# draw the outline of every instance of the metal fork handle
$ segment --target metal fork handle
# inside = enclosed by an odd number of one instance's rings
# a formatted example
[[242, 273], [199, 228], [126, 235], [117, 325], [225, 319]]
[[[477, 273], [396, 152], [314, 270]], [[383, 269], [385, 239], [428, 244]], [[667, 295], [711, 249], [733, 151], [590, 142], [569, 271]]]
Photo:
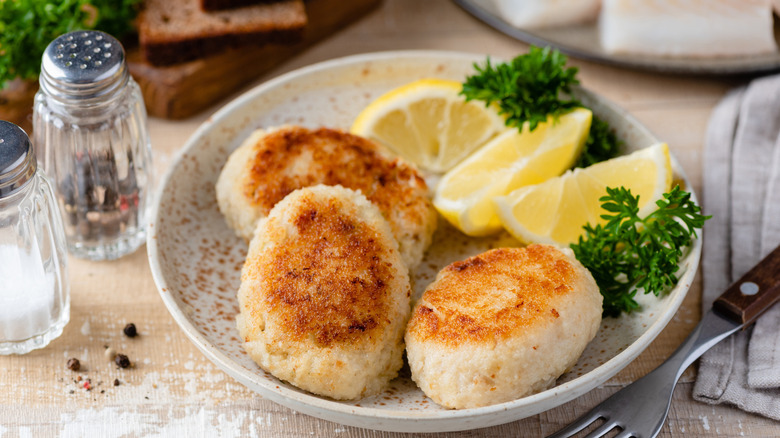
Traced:
[[[780, 245], [716, 299], [712, 310], [706, 313], [699, 324], [674, 353], [656, 369], [640, 379], [617, 392], [571, 424], [549, 438], [569, 437], [583, 429], [600, 417], [607, 419], [607, 423], [592, 434], [606, 432], [616, 425], [624, 429], [619, 436], [654, 437], [660, 432], [666, 418], [677, 381], [686, 368], [712, 346], [741, 328], [750, 324], [762, 313], [780, 299]], [[644, 395], [643, 400], [637, 400], [639, 394]]]
[[[635, 382], [617, 392], [574, 422], [565, 428], [548, 437], [559, 438], [570, 437], [582, 430], [596, 420], [608, 416], [603, 410], [603, 405], [614, 399], [625, 397], [628, 390], [635, 391], [637, 386], [642, 386], [644, 382], [658, 382], [666, 385], [655, 388], [659, 393], [653, 399], [654, 403], [666, 402], [666, 413], [658, 420], [658, 425], [651, 425], [655, 431], [653, 437], [660, 431], [668, 412], [674, 389], [679, 378], [687, 367], [714, 345], [739, 329], [742, 325], [731, 321], [713, 311], [709, 311], [693, 331], [671, 356], [657, 368]], [[593, 431], [600, 434], [609, 431], [614, 425], [605, 424], [604, 431], [599, 430]]]
[[744, 326], [722, 316], [718, 312], [711, 310], [704, 315], [701, 321], [675, 352], [657, 368], [651, 372], [647, 376], [655, 374], [670, 374], [674, 370], [674, 382], [678, 380], [687, 367], [716, 344]]

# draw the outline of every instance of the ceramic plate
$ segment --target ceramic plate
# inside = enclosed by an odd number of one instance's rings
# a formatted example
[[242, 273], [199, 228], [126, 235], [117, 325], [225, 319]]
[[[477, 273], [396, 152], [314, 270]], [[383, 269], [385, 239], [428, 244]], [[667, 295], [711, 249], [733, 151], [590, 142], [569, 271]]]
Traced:
[[[595, 339], [591, 342], [575, 367], [560, 378], [554, 388], [514, 401], [476, 409], [446, 410], [425, 397], [406, 374], [394, 380], [390, 388], [380, 395], [353, 402], [339, 402], [308, 393], [278, 380], [258, 367], [244, 351], [239, 340], [234, 318], [238, 311], [236, 297], [246, 246], [226, 225], [216, 205], [214, 183], [229, 154], [256, 128], [295, 123], [313, 128], [323, 126], [348, 129], [353, 119], [370, 101], [391, 88], [426, 76], [462, 80], [484, 56], [449, 52], [414, 51], [374, 53], [333, 60], [297, 70], [260, 85], [221, 109], [193, 134], [171, 166], [159, 192], [148, 241], [148, 252], [153, 275], [165, 305], [188, 337], [212, 361], [231, 376], [264, 397], [304, 413], [344, 424], [379, 430], [417, 432], [465, 430], [504, 423], [540, 413], [579, 396], [612, 377], [643, 351], [666, 325], [680, 305], [694, 277], [700, 254], [699, 240], [682, 262], [680, 284], [663, 298], [643, 298], [643, 311], [622, 317], [605, 319]], [[518, 245], [506, 234], [480, 239], [468, 238], [442, 222], [422, 267], [412, 274], [418, 296], [442, 266], [497, 246]], [[651, 145], [658, 140], [625, 112], [584, 89], [577, 93], [596, 114], [610, 122], [632, 150]], [[676, 177], [690, 188], [675, 160]]]
[[[623, 54], [610, 54], [602, 50], [599, 42], [598, 27], [594, 24], [586, 24], [529, 30], [515, 27], [501, 17], [492, 0], [453, 0], [462, 8], [490, 26], [509, 36], [529, 44], [540, 46], [552, 46], [569, 55], [583, 59], [623, 67], [669, 73], [711, 75], [748, 74], [759, 74], [780, 70], [780, 52], [758, 55], [712, 58], [647, 56]], [[775, 25], [775, 39], [780, 40], [780, 27]]]

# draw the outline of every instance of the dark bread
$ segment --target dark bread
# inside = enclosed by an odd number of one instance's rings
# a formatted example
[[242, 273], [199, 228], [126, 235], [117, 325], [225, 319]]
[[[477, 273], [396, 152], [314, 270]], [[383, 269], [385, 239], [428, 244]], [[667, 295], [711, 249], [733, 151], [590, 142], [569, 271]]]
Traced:
[[[149, 115], [171, 119], [181, 119], [190, 117], [227, 98], [241, 88], [309, 47], [343, 29], [378, 6], [382, 0], [309, 0], [305, 2], [308, 19], [302, 41], [291, 45], [274, 44], [261, 46], [247, 46], [229, 49], [211, 56], [169, 66], [155, 66], [146, 62], [138, 47], [128, 50], [128, 65], [133, 76], [141, 87]], [[28, 101], [27, 108], [32, 109], [32, 99], [37, 89], [37, 81]], [[2, 95], [0, 91], [0, 117], [3, 109]]]
[[294, 43], [301, 39], [307, 19], [302, 0], [294, 0], [256, 5], [218, 12], [204, 12], [200, 7], [200, 0], [146, 0], [144, 9], [139, 15], [139, 41], [146, 60], [152, 64], [160, 66], [176, 64], [218, 53], [228, 48], [251, 44], [262, 45], [269, 43]]
[[205, 11], [216, 11], [236, 8], [264, 3], [272, 3], [284, 0], [200, 0], [201, 4], [201, 8]]

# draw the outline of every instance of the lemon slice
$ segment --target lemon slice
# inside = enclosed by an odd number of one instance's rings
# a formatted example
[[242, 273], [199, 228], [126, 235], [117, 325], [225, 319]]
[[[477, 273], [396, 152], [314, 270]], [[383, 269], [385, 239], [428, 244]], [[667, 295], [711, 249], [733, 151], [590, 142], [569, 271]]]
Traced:
[[565, 245], [576, 242], [583, 232], [583, 226], [589, 223], [594, 226], [605, 222], [600, 216], [605, 213], [598, 198], [606, 195], [606, 187], [626, 187], [635, 196], [639, 197], [639, 217], [645, 217], [656, 209], [656, 201], [671, 189], [673, 173], [667, 144], [660, 143], [630, 154], [598, 163], [583, 169], [579, 168], [539, 184], [520, 188], [507, 195], [495, 198], [495, 205], [502, 224], [515, 238], [528, 243], [543, 243]]
[[459, 95], [462, 85], [457, 81], [438, 79], [422, 79], [389, 91], [372, 102], [356, 118], [351, 129], [352, 133], [380, 142], [399, 155], [425, 169], [437, 172], [443, 172], [451, 168], [500, 131], [506, 129], [503, 118], [492, 108], [486, 108], [484, 102], [474, 101], [467, 102]]
[[591, 111], [580, 108], [538, 125], [534, 131], [530, 132], [526, 126], [522, 132], [512, 128], [502, 133], [444, 175], [437, 187], [433, 203], [440, 213], [450, 222], [467, 235], [476, 236], [487, 235], [501, 230], [502, 226], [493, 203], [493, 197], [505, 195], [520, 187], [541, 182], [561, 174], [573, 165], [580, 154], [589, 132], [592, 115]]

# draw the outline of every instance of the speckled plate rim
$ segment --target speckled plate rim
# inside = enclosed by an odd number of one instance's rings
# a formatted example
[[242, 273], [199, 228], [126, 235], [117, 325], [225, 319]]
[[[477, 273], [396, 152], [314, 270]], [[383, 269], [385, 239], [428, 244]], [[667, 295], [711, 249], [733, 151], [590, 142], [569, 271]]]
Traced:
[[[335, 59], [311, 65], [285, 74], [261, 84], [232, 101], [216, 112], [195, 131], [174, 158], [157, 190], [150, 222], [147, 240], [147, 251], [153, 278], [163, 301], [171, 315], [186, 335], [205, 356], [233, 378], [264, 397], [303, 413], [339, 423], [371, 429], [401, 432], [440, 432], [475, 429], [514, 421], [546, 411], [582, 395], [614, 376], [634, 359], [653, 341], [674, 315], [684, 299], [698, 268], [701, 251], [701, 239], [696, 239], [687, 256], [688, 267], [682, 275], [677, 286], [666, 297], [667, 303], [661, 315], [630, 345], [617, 355], [586, 374], [542, 392], [516, 400], [481, 408], [435, 411], [395, 411], [350, 405], [294, 390], [263, 379], [243, 368], [205, 338], [190, 320], [174, 298], [163, 274], [156, 237], [160, 221], [160, 199], [182, 159], [199, 145], [199, 140], [239, 109], [259, 98], [268, 92], [287, 83], [336, 68], [385, 60], [409, 59], [456, 60], [470, 63], [483, 60], [485, 55], [458, 52], [413, 50], [366, 53]], [[586, 91], [602, 105], [619, 114], [633, 127], [654, 138], [644, 126], [616, 105]], [[692, 187], [679, 164], [672, 154], [674, 172], [683, 179], [687, 187]]]

